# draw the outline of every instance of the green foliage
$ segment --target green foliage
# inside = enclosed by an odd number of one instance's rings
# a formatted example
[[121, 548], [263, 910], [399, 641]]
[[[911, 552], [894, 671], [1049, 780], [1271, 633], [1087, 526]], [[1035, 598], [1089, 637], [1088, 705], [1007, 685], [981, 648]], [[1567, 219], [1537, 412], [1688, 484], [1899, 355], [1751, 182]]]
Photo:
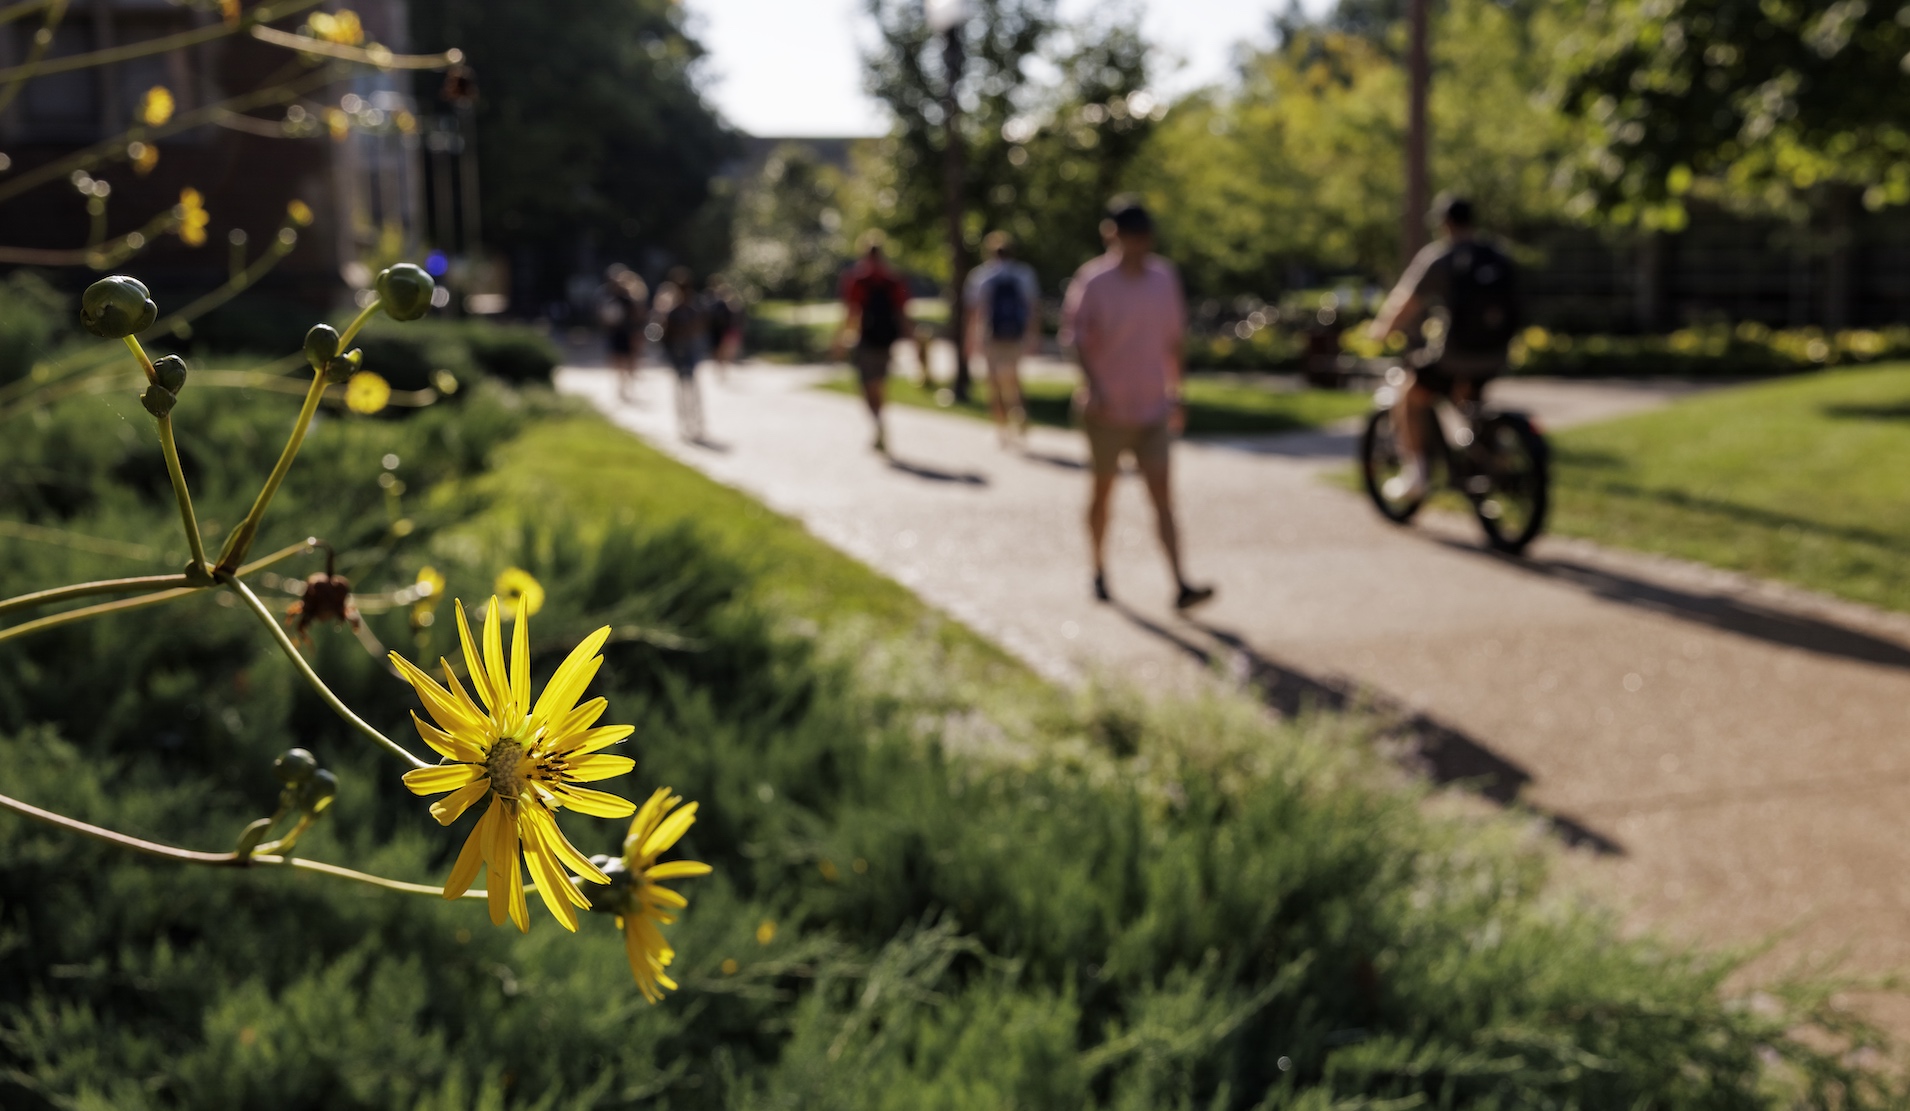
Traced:
[[553, 342], [543, 333], [528, 325], [502, 324], [480, 319], [436, 319], [403, 324], [377, 320], [365, 328], [356, 344], [365, 351], [365, 365], [385, 377], [395, 389], [412, 390], [434, 388], [433, 372], [446, 369], [461, 382], [472, 382], [481, 373], [509, 382], [549, 384], [561, 357]]
[[[528, 4], [507, 0], [418, 0], [409, 6], [418, 49], [462, 48], [480, 80], [476, 127], [486, 243], [510, 252], [520, 283], [555, 298], [575, 263], [577, 245], [588, 239], [612, 257], [659, 245], [705, 270], [722, 261], [724, 246], [706, 241], [704, 221], [692, 216], [713, 202], [711, 181], [734, 152], [734, 139], [696, 90], [694, 71], [703, 50], [685, 31], [683, 7], [668, 0], [557, 0]], [[435, 75], [419, 88], [420, 96], [436, 103]]]
[[1749, 322], [1732, 327], [1721, 325], [1698, 326], [1656, 336], [1564, 335], [1532, 327], [1512, 346], [1511, 361], [1518, 373], [1570, 377], [1748, 377], [1793, 373], [1829, 366], [1868, 363], [1910, 357], [1910, 328], [1860, 329], [1829, 332], [1816, 328], [1777, 330]]
[[1901, 508], [1910, 497], [1910, 458], [1903, 432], [1910, 415], [1910, 369], [1900, 363], [1876, 368], [1837, 370], [1700, 396], [1652, 413], [1565, 431], [1556, 437], [1555, 512], [1551, 527], [1563, 532], [1729, 568], [1888, 608], [1910, 611], [1910, 590], [1902, 576], [1902, 553], [1910, 539]]
[[[1509, 826], [1435, 818], [1379, 764], [1350, 718], [1272, 725], [1258, 707], [1230, 699], [1149, 709], [1117, 693], [1077, 705], [970, 647], [973, 638], [790, 523], [588, 417], [561, 418], [548, 394], [489, 386], [404, 422], [324, 420], [268, 517], [262, 549], [317, 531], [364, 593], [406, 584], [425, 562], [446, 572], [452, 598], [480, 599], [505, 565], [528, 567], [549, 590], [533, 641], [540, 676], [589, 628], [615, 628], [595, 687], [637, 731], [629, 793], [666, 783], [704, 804], [683, 854], [715, 864], [673, 933], [684, 990], [656, 1008], [640, 1002], [609, 924], [594, 915], [575, 938], [540, 920], [527, 937], [489, 927], [480, 906], [330, 884], [322, 877], [159, 864], [9, 816], [0, 817], [0, 1101], [10, 1108], [759, 1107], [1873, 1107], [1893, 1095], [1839, 1050], [1866, 1040], [1860, 1029], [1798, 1032], [1834, 1014], [1801, 990], [1770, 1011], [1730, 1005], [1719, 988], [1730, 967], [1622, 939], [1610, 919], [1545, 896], [1543, 856]], [[299, 846], [307, 855], [428, 882], [443, 877], [465, 829], [440, 830], [383, 759], [325, 709], [236, 609], [205, 596], [0, 647], [0, 754], [9, 793], [135, 834], [218, 847], [273, 804], [273, 756], [298, 744], [340, 775], [338, 802]], [[55, 409], [36, 434], [0, 440], [8, 516], [89, 537], [172, 548], [167, 488], [138, 403], [124, 396]], [[177, 414], [203, 521], [236, 521], [290, 400], [190, 391]], [[400, 736], [414, 697], [346, 632], [316, 629], [313, 664], [366, 719]], [[4, 538], [0, 564], [19, 589], [148, 564]], [[401, 610], [368, 618], [379, 639], [430, 660], [456, 640], [441, 620], [414, 633]], [[622, 828], [565, 816], [567, 832], [587, 852], [610, 850]], [[391, 454], [404, 490], [379, 482]], [[85, 495], [51, 505], [41, 487]]]
[[1826, 182], [1859, 188], [1869, 208], [1910, 203], [1910, 134], [1903, 125], [1910, 103], [1902, 61], [1910, 51], [1910, 23], [1896, 5], [1848, 0], [1691, 0], [1671, 5], [1632, 0], [1608, 0], [1595, 6], [1586, 32], [1566, 59], [1561, 102], [1582, 122], [1589, 141], [1576, 161], [1581, 210], [1602, 209], [1616, 222], [1680, 229], [1686, 196], [1702, 196], [1744, 206], [1802, 214]]
[[[1399, 269], [1406, 83], [1393, 25], [1384, 39], [1338, 30], [1291, 24], [1281, 45], [1246, 62], [1239, 86], [1199, 93], [1174, 106], [1131, 178], [1161, 219], [1164, 249], [1179, 262], [1191, 291], [1222, 294], [1254, 290], [1267, 297], [1312, 272], [1388, 273]], [[1508, 230], [1557, 217], [1559, 207], [1547, 175], [1568, 147], [1569, 131], [1555, 110], [1533, 96], [1546, 82], [1553, 45], [1575, 26], [1556, 4], [1520, 12], [1487, 0], [1458, 0], [1436, 7], [1431, 110], [1433, 177], [1437, 185], [1472, 195], [1487, 226]]]
[[18, 270], [0, 282], [0, 385], [11, 383], [28, 375], [36, 361], [43, 359], [71, 331], [60, 322], [70, 319], [67, 299], [42, 277], [32, 271]]
[[[962, 88], [964, 238], [972, 252], [988, 230], [1008, 230], [1018, 242], [1018, 255], [1035, 266], [1044, 288], [1055, 289], [1084, 260], [1100, 251], [1096, 228], [1106, 203], [1140, 152], [1162, 107], [1147, 90], [1147, 47], [1130, 20], [1105, 18], [1069, 25], [1057, 20], [1054, 0], [980, 0], [962, 35], [967, 62]], [[891, 231], [899, 257], [922, 272], [948, 276], [944, 166], [942, 39], [931, 33], [918, 0], [869, 0], [882, 37], [880, 49], [866, 59], [869, 88], [894, 114], [896, 126], [863, 163], [868, 195], [855, 219]], [[1054, 76], [1042, 83], [1033, 76], [1043, 68]]]
[[843, 187], [842, 173], [817, 159], [812, 150], [799, 144], [782, 144], [770, 155], [756, 179], [747, 185], [738, 200], [732, 263], [728, 272], [750, 298], [810, 299], [834, 297], [837, 271], [848, 251], [838, 195]]

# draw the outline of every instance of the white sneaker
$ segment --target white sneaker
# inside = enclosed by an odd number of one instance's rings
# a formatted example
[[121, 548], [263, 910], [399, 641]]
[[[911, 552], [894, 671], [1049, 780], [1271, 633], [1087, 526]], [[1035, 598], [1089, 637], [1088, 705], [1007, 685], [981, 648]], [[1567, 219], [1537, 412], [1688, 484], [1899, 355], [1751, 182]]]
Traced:
[[1419, 500], [1427, 494], [1428, 484], [1425, 468], [1415, 460], [1407, 464], [1399, 474], [1387, 480], [1382, 487], [1382, 495], [1390, 502], [1405, 502]]

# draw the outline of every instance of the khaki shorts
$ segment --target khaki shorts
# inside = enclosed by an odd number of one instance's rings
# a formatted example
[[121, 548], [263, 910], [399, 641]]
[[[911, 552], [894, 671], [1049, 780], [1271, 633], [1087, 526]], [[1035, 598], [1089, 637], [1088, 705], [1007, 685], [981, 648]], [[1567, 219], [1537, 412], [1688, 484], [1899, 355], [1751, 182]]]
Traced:
[[1016, 372], [1025, 351], [1024, 342], [1017, 340], [991, 340], [985, 342], [984, 351], [987, 371], [992, 381]]
[[1109, 477], [1119, 473], [1121, 457], [1125, 454], [1133, 454], [1137, 468], [1144, 473], [1166, 473], [1172, 436], [1166, 421], [1151, 425], [1134, 427], [1104, 424], [1092, 418], [1085, 418], [1083, 424], [1089, 445], [1092, 471], [1096, 476]]

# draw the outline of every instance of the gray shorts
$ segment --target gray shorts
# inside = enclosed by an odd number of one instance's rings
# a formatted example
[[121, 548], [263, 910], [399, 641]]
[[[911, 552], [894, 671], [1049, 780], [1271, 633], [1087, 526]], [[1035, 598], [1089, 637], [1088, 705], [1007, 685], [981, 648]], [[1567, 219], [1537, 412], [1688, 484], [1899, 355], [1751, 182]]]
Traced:
[[1101, 477], [1110, 477], [1119, 474], [1121, 457], [1125, 454], [1133, 454], [1137, 468], [1144, 473], [1166, 473], [1172, 437], [1167, 421], [1139, 427], [1106, 424], [1089, 417], [1082, 422], [1089, 444], [1092, 474]]
[[859, 346], [854, 349], [853, 357], [859, 380], [866, 385], [885, 381], [890, 371], [892, 351], [890, 347]]

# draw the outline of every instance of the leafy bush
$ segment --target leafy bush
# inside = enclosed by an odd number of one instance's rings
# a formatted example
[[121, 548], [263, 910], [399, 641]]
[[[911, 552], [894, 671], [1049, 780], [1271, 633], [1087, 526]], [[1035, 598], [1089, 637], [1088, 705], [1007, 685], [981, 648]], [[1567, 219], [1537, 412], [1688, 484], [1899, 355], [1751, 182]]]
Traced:
[[[614, 627], [595, 688], [636, 731], [637, 780], [671, 785], [704, 805], [683, 854], [716, 865], [673, 934], [683, 992], [651, 1008], [627, 981], [616, 932], [592, 915], [576, 939], [539, 920], [528, 937], [490, 927], [478, 906], [332, 885], [322, 879], [158, 863], [0, 814], [0, 1103], [10, 1108], [923, 1107], [1871, 1107], [1895, 1094], [1842, 1053], [1862, 1031], [1799, 1028], [1829, 1014], [1806, 992], [1756, 1010], [1729, 1003], [1719, 985], [1731, 966], [1624, 940], [1606, 917], [1545, 897], [1544, 858], [1511, 827], [1433, 818], [1371, 756], [1353, 719], [1271, 725], [1254, 706], [1227, 700], [1150, 709], [1113, 694], [1077, 707], [1058, 695], [1023, 715], [963, 701], [931, 637], [804, 628], [740, 554], [789, 524], [760, 511], [715, 522], [716, 488], [646, 450], [639, 465], [609, 470], [595, 419], [564, 426], [600, 485], [689, 487], [690, 519], [588, 517], [560, 494], [525, 503], [498, 495], [497, 449], [557, 408], [547, 394], [486, 386], [406, 422], [323, 421], [275, 505], [261, 551], [317, 531], [365, 594], [407, 583], [427, 561], [447, 573], [452, 597], [479, 599], [504, 565], [528, 567], [549, 590], [536, 626], [540, 676], [589, 628]], [[0, 645], [0, 756], [8, 793], [145, 837], [218, 847], [272, 803], [271, 756], [293, 743], [312, 749], [345, 783], [334, 813], [300, 844], [308, 855], [437, 883], [463, 835], [439, 829], [385, 761], [330, 714], [235, 610], [203, 597]], [[159, 547], [150, 565], [177, 566], [167, 489], [131, 397], [66, 405], [37, 434], [0, 440], [0, 500], [9, 515], [115, 542]], [[235, 522], [291, 402], [202, 391], [177, 410], [202, 521]], [[346, 702], [398, 737], [414, 700], [348, 633], [319, 629], [310, 656]], [[15, 589], [134, 569], [121, 557], [3, 539], [0, 566]], [[368, 618], [376, 637], [427, 660], [452, 649], [448, 620], [413, 631], [401, 610]], [[595, 821], [569, 830], [584, 852], [610, 851], [621, 831]], [[26, 476], [89, 496], [56, 507], [22, 484]]]
[[1252, 330], [1246, 339], [1226, 332], [1190, 335], [1186, 345], [1185, 360], [1189, 370], [1295, 370], [1303, 364], [1306, 347], [1305, 337], [1288, 330], [1272, 327], [1260, 327]]
[[1733, 326], [1713, 325], [1685, 329], [1662, 336], [1574, 336], [1551, 333], [1541, 328], [1528, 328], [1512, 349], [1513, 366], [1522, 374], [1589, 377], [1662, 376], [1674, 377], [1763, 376], [1812, 370], [1826, 366], [1856, 364], [1910, 357], [1910, 327], [1897, 326], [1879, 330], [1848, 330], [1831, 333], [1815, 328], [1776, 330], [1749, 321]]
[[70, 318], [68, 299], [43, 278], [31, 271], [16, 271], [0, 283], [0, 385], [17, 381], [29, 374], [35, 362], [47, 356], [50, 350], [70, 330], [62, 323]]
[[375, 368], [398, 390], [418, 390], [433, 387], [433, 373], [442, 368], [466, 383], [481, 373], [515, 384], [549, 384], [561, 358], [554, 344], [542, 333], [527, 325], [503, 324], [477, 319], [431, 319], [401, 324], [381, 319], [366, 327], [357, 344], [365, 350], [366, 366]]

